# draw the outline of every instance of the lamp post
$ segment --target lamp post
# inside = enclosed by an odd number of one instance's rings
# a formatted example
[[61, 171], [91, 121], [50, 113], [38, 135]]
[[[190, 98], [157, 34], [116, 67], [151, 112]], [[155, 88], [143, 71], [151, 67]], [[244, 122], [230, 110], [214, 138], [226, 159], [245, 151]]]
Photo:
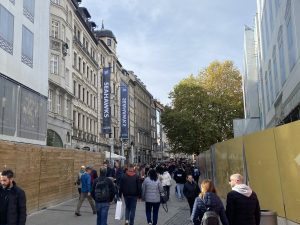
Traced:
[[114, 139], [112, 137], [112, 133], [109, 133], [110, 143], [110, 164], [112, 164], [112, 152], [114, 152]]

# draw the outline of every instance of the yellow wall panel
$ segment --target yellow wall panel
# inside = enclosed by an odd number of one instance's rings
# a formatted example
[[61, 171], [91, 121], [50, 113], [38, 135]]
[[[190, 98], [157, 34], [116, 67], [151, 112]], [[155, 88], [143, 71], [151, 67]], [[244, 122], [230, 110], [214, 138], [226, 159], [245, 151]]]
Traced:
[[300, 122], [296, 122], [283, 126], [279, 127], [274, 130], [275, 134], [275, 138], [278, 158], [279, 164], [279, 169], [282, 185], [283, 195], [285, 206], [286, 213], [286, 217], [290, 220], [300, 223], [300, 159]]
[[251, 188], [257, 193], [260, 203], [262, 209], [264, 209], [276, 211], [279, 216], [285, 217], [281, 187], [278, 166], [273, 129], [272, 129], [252, 134], [244, 137], [244, 144], [247, 167], [249, 178]]
[[228, 159], [227, 144], [226, 142], [222, 142], [215, 145], [215, 176], [216, 186], [218, 193], [219, 196], [225, 199], [227, 197], [227, 193], [230, 191], [230, 187], [228, 183], [229, 177], [229, 166]]
[[237, 138], [226, 141], [226, 146], [228, 154], [229, 174], [228, 179], [226, 180], [227, 184], [229, 180], [229, 176], [232, 174], [239, 173], [243, 175], [244, 174], [244, 170], [243, 151], [243, 138], [241, 137], [239, 138]]

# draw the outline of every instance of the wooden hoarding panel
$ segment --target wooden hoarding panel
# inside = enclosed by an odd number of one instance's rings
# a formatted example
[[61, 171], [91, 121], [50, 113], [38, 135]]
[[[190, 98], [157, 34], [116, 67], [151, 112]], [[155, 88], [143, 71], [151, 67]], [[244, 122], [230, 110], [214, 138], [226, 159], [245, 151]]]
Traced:
[[275, 134], [276, 147], [277, 151], [279, 165], [279, 169], [282, 186], [283, 196], [287, 219], [288, 219], [297, 223], [300, 223], [300, 165], [300, 122], [297, 122], [282, 126], [279, 127], [274, 130]]
[[278, 164], [273, 129], [270, 129], [263, 132], [259, 132], [244, 137], [244, 144], [248, 175], [251, 188], [257, 193], [260, 203], [261, 209], [272, 210], [276, 212], [280, 217], [285, 217], [285, 214], [283, 204], [282, 192], [278, 167]]

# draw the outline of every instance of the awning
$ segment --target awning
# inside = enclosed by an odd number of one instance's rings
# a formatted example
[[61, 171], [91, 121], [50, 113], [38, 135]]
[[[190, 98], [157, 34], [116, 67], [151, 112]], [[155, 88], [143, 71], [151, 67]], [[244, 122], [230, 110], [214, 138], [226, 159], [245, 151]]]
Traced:
[[[124, 157], [120, 155], [113, 153], [111, 153], [111, 159], [116, 160], [126, 160], [126, 157]], [[105, 150], [105, 155], [106, 159], [110, 159], [110, 152], [106, 151]]]

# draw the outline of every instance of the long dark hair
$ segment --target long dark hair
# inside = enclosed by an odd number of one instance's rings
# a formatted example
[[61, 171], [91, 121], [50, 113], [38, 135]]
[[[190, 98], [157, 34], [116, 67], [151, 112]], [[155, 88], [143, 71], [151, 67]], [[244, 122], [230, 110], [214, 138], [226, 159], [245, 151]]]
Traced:
[[148, 173], [148, 175], [151, 181], [152, 180], [153, 181], [157, 181], [158, 177], [158, 176], [155, 170], [154, 169], [150, 169]]

